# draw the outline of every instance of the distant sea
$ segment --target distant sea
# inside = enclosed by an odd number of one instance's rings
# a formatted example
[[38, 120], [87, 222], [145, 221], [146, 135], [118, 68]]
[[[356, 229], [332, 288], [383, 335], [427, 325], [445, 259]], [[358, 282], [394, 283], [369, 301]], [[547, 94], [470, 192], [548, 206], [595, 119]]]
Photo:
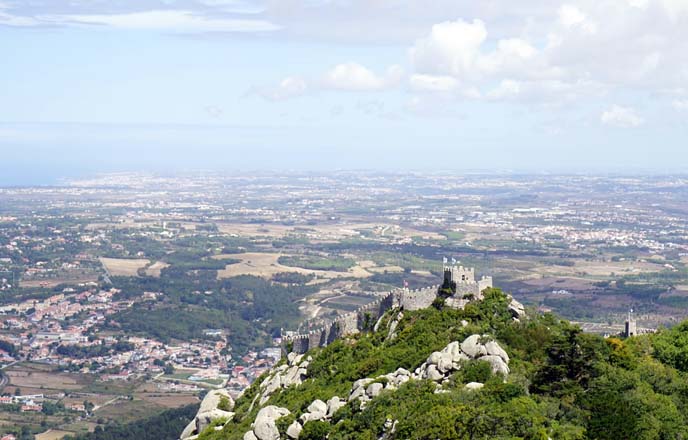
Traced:
[[30, 169], [20, 169], [9, 167], [5, 164], [0, 163], [0, 187], [52, 186], [63, 184], [65, 179], [78, 178], [85, 174], [79, 170], [51, 169], [34, 168]]

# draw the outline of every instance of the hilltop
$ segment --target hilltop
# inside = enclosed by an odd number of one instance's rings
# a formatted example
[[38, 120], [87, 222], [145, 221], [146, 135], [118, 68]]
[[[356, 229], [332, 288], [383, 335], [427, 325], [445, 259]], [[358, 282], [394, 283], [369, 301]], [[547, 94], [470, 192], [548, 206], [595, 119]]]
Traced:
[[205, 399], [198, 414], [183, 433], [182, 438], [205, 440], [276, 440], [280, 438], [319, 439], [588, 439], [687, 439], [688, 389], [688, 321], [672, 329], [628, 339], [609, 338], [583, 333], [580, 328], [550, 314], [515, 317], [509, 306], [513, 300], [498, 288], [487, 288], [474, 300], [457, 309], [447, 305], [447, 301], [433, 301], [432, 306], [412, 311], [395, 308], [386, 311], [371, 330], [345, 336], [302, 354], [292, 353], [277, 366], [260, 378], [235, 402], [221, 391], [212, 392]]

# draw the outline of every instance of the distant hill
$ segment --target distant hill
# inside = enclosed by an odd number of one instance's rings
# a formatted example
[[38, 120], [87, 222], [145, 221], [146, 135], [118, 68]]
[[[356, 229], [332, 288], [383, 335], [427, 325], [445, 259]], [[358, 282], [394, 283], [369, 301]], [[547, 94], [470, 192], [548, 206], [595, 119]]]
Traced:
[[487, 289], [483, 300], [472, 302], [460, 311], [434, 302], [433, 307], [413, 312], [389, 310], [377, 324], [376, 331], [348, 337], [300, 356], [293, 354], [254, 383], [235, 403], [225, 401], [222, 409], [212, 409], [216, 421], [202, 420], [203, 433], [193, 436], [198, 416], [184, 432], [184, 437], [202, 440], [276, 440], [280, 438], [319, 439], [619, 439], [688, 439], [688, 322], [671, 329], [629, 339], [607, 338], [583, 333], [580, 328], [549, 314], [516, 318], [508, 311], [509, 298], [498, 289]]

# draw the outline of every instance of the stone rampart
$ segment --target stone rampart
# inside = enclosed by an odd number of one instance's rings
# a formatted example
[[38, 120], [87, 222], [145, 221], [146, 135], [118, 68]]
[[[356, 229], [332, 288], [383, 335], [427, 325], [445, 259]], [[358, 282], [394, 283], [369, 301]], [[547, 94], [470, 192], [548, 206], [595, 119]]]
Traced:
[[[390, 309], [397, 308], [408, 310], [420, 310], [431, 306], [433, 302], [438, 296], [439, 285], [412, 290], [406, 289], [397, 289], [353, 311], [340, 316], [333, 320], [317, 320], [309, 322], [309, 328], [316, 328], [305, 333], [296, 334], [286, 331], [282, 336], [286, 349], [298, 353], [304, 353], [313, 348], [327, 346], [340, 337], [370, 330], [384, 313]], [[473, 269], [467, 269], [460, 267], [461, 276], [456, 283], [456, 294], [446, 300], [446, 304], [451, 307], [462, 308], [469, 301], [463, 297], [481, 298], [482, 290], [492, 286], [492, 277], [482, 277], [477, 283], [473, 278]]]
[[413, 290], [403, 289], [393, 292], [396, 296], [399, 307], [408, 310], [418, 310], [426, 308], [432, 305], [433, 301], [437, 298], [437, 294], [439, 287], [439, 285]]

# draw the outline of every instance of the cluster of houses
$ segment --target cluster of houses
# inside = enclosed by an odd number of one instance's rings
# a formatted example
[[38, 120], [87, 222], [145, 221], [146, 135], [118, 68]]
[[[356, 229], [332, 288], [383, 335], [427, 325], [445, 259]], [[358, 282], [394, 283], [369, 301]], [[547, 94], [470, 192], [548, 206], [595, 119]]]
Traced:
[[0, 349], [0, 361], [5, 362], [24, 359], [41, 360], [51, 363], [60, 363], [60, 356], [55, 352], [55, 347], [61, 345], [93, 345], [101, 341], [89, 341], [88, 334], [90, 328], [105, 321], [107, 316], [132, 306], [134, 301], [114, 301], [113, 296], [120, 291], [116, 289], [99, 290], [88, 282], [78, 294], [73, 288], [65, 288], [63, 292], [41, 300], [32, 299], [17, 303], [11, 303], [0, 307], [0, 317], [5, 316], [1, 327], [9, 332], [0, 333], [0, 339], [14, 345], [18, 350], [14, 355], [15, 359], [11, 359], [9, 353], [4, 353]]
[[43, 407], [42, 402], [44, 397], [41, 393], [36, 395], [28, 395], [6, 396], [0, 396], [0, 405], [20, 405], [20, 412], [38, 412], [42, 411]]
[[232, 395], [237, 395], [251, 384], [254, 380], [273, 367], [281, 359], [282, 353], [280, 346], [281, 341], [278, 337], [273, 342], [275, 346], [266, 348], [259, 352], [251, 351], [241, 358], [242, 365], [236, 365], [231, 369], [229, 378], [225, 386]]
[[[0, 340], [10, 344], [15, 349], [11, 352], [6, 350], [0, 344], [0, 363], [5, 365], [17, 361], [29, 360], [45, 363], [88, 374], [98, 374], [102, 381], [121, 381], [144, 376], [162, 376], [168, 368], [194, 371], [184, 380], [185, 386], [193, 387], [196, 383], [217, 386], [226, 386], [237, 393], [249, 386], [253, 380], [272, 367], [281, 357], [278, 339], [274, 346], [260, 352], [250, 351], [240, 359], [233, 360], [222, 329], [207, 329], [205, 333], [219, 337], [215, 340], [179, 343], [171, 345], [149, 338], [131, 336], [127, 337], [98, 336], [92, 331], [93, 327], [104, 323], [109, 315], [130, 307], [137, 301], [155, 300], [164, 294], [157, 292], [146, 292], [135, 300], [117, 300], [118, 289], [101, 290], [87, 282], [78, 290], [70, 288], [42, 300], [29, 300], [0, 307]], [[113, 347], [122, 342], [127, 342], [126, 350], [104, 350], [102, 355], [84, 356], [77, 351], [59, 348], [70, 346], [93, 349], [93, 353], [102, 353], [94, 348], [101, 346]], [[27, 410], [34, 408], [27, 404]]]

